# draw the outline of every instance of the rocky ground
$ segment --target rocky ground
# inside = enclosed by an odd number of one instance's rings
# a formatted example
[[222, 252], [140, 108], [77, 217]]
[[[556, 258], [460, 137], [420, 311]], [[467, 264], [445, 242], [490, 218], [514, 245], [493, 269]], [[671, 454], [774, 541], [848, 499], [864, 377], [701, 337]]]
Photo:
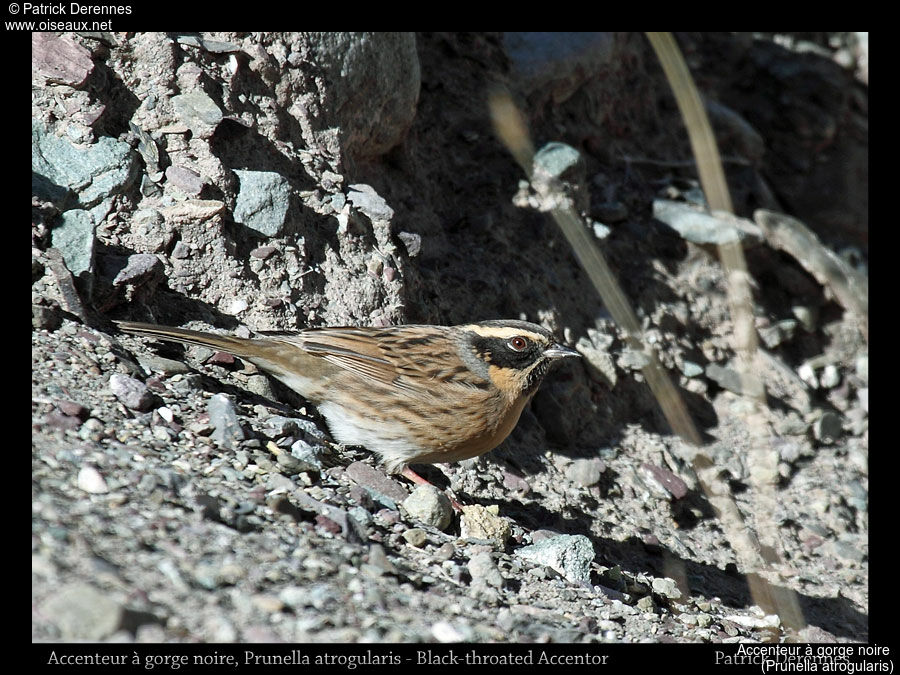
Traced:
[[[655, 199], [688, 206], [702, 201], [680, 119], [651, 51], [640, 34], [582, 34], [565, 39], [530, 34], [310, 35], [278, 34], [39, 36], [33, 45], [32, 414], [32, 640], [37, 641], [421, 642], [862, 641], [868, 640], [868, 360], [865, 322], [851, 301], [867, 274], [867, 66], [856, 35], [678, 35], [718, 130], [737, 212], [749, 219], [757, 207], [792, 214], [819, 235], [802, 251], [781, 248], [758, 223], [746, 244], [767, 397], [765, 447], [774, 507], [764, 511], [751, 460], [761, 440], [744, 422], [747, 406], [736, 380], [725, 278], [703, 235], [674, 228]], [[585, 356], [554, 371], [508, 441], [481, 459], [420, 469], [439, 489], [420, 488], [385, 474], [365, 449], [336, 447], [313, 407], [238, 359], [198, 348], [184, 349], [118, 334], [110, 320], [131, 319], [239, 332], [338, 324], [451, 323], [502, 317], [541, 321]], [[734, 527], [717, 516], [692, 468], [693, 449], [671, 433], [641, 374], [642, 356], [631, 351], [552, 221], [536, 207], [519, 168], [493, 134], [486, 99], [500, 85], [513, 91], [538, 146], [557, 140], [579, 149], [584, 217], [705, 438], [705, 451], [747, 524], [777, 541], [778, 562], [754, 571], [741, 562]], [[755, 590], [760, 575], [784, 598], [779, 615]], [[820, 252], [848, 280], [850, 291], [809, 261]], [[441, 490], [452, 490], [464, 511], [450, 511]]]

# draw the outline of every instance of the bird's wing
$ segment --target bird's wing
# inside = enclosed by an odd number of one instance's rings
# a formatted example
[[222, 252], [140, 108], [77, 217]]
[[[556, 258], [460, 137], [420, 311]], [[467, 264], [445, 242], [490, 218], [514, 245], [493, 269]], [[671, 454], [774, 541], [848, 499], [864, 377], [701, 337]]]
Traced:
[[[294, 343], [310, 354], [377, 383], [394, 386], [416, 395], [429, 392], [440, 382], [465, 384], [464, 379], [474, 377], [460, 360], [457, 345], [450, 328], [438, 326], [409, 325], [397, 327], [376, 328], [356, 327], [335, 327], [308, 329], [291, 335], [283, 334], [280, 338]], [[279, 334], [266, 334], [275, 338]]]

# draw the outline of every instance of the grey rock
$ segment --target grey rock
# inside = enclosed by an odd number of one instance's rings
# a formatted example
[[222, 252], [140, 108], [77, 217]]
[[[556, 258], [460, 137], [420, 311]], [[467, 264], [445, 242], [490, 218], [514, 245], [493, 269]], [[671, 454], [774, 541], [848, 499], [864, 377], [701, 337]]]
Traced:
[[467, 565], [468, 570], [474, 583], [481, 583], [494, 588], [502, 588], [504, 584], [504, 579], [498, 567], [490, 553], [486, 552], [478, 552], [471, 557]]
[[172, 97], [171, 102], [178, 118], [197, 136], [201, 138], [208, 138], [222, 120], [223, 114], [218, 105], [203, 91], [192, 91]]
[[794, 305], [791, 309], [796, 318], [805, 331], [812, 333], [816, 330], [818, 322], [818, 308], [802, 305]]
[[606, 239], [611, 233], [611, 229], [607, 226], [599, 222], [594, 221], [592, 225], [594, 236], [598, 239]]
[[824, 412], [813, 424], [813, 434], [816, 439], [824, 443], [831, 443], [840, 438], [843, 432], [842, 421], [840, 416], [832, 412]]
[[352, 462], [346, 469], [346, 473], [349, 477], [368, 490], [373, 499], [390, 509], [396, 509], [398, 503], [403, 502], [408, 495], [404, 488], [382, 472], [362, 462]]
[[460, 520], [460, 536], [464, 539], [471, 539], [489, 543], [496, 548], [502, 549], [511, 535], [511, 527], [508, 519], [499, 516], [499, 508], [496, 504], [486, 507], [478, 504], [462, 505], [462, 514]]
[[[410, 32], [362, 32], [356, 33], [317, 32], [306, 34], [303, 47], [306, 62], [316, 64], [320, 90], [311, 94], [318, 99], [318, 106], [292, 106], [291, 111], [297, 115], [307, 143], [321, 143], [335, 129], [341, 129], [339, 141], [342, 150], [353, 159], [373, 158], [383, 154], [402, 141], [415, 116], [421, 79], [415, 34]], [[305, 113], [307, 109], [321, 111], [315, 115]]]
[[706, 376], [723, 388], [729, 391], [740, 394], [743, 392], [743, 388], [740, 374], [735, 370], [713, 363], [706, 366]]
[[229, 397], [223, 394], [217, 394], [209, 399], [207, 408], [211, 424], [214, 428], [211, 438], [221, 446], [230, 449], [234, 449], [239, 441], [245, 438], [244, 432], [240, 425], [234, 403]]
[[61, 589], [55, 590], [41, 606], [41, 613], [57, 626], [63, 639], [74, 640], [99, 641], [111, 635], [120, 628], [123, 617], [123, 607], [106, 594], [92, 586], [84, 583], [74, 583]]
[[125, 406], [133, 410], [144, 411], [149, 410], [152, 406], [155, 398], [144, 383], [132, 377], [117, 373], [110, 375], [109, 385], [112, 392]]
[[670, 599], [676, 600], [680, 598], [682, 594], [676, 583], [673, 579], [664, 577], [660, 578], [653, 578], [651, 586], [654, 592]]
[[136, 355], [138, 363], [147, 373], [154, 372], [158, 372], [169, 375], [189, 373], [191, 369], [184, 362], [166, 358], [153, 354], [142, 354]]
[[249, 377], [247, 379], [246, 387], [248, 391], [269, 399], [274, 400], [277, 398], [269, 378], [264, 375], [257, 374]]
[[800, 445], [792, 440], [779, 437], [774, 437], [771, 441], [771, 446], [778, 451], [780, 460], [790, 464], [798, 460], [802, 454]]
[[173, 185], [186, 194], [192, 196], [199, 196], [205, 184], [203, 177], [199, 174], [187, 168], [174, 165], [167, 168], [165, 172], [166, 179]]
[[[601, 344], [599, 338], [596, 340], [585, 337], [581, 337], [576, 344], [576, 350], [582, 355], [589, 365], [611, 388], [614, 387], [617, 381], [616, 366], [608, 350], [610, 344]], [[600, 336], [595, 331], [594, 336]]]
[[399, 233], [398, 237], [403, 243], [407, 250], [408, 257], [416, 257], [421, 251], [422, 240], [421, 235], [404, 231]]
[[397, 570], [386, 554], [383, 547], [380, 544], [374, 543], [369, 547], [368, 564], [376, 568], [382, 574], [396, 574]]
[[565, 101], [589, 79], [601, 75], [610, 65], [610, 61], [614, 54], [615, 39], [613, 34], [608, 32], [505, 32], [502, 37], [511, 61], [513, 74], [518, 89], [528, 96], [552, 99], [556, 104]]
[[291, 445], [291, 455], [303, 465], [305, 471], [313, 470], [322, 472], [325, 467], [323, 460], [325, 453], [325, 447], [312, 445], [301, 439], [299, 439]]
[[443, 531], [452, 522], [452, 508], [448, 498], [438, 489], [431, 485], [420, 485], [402, 503], [404, 508], [412, 519]]
[[580, 175], [575, 176], [571, 174], [583, 174], [583, 162], [579, 152], [571, 146], [558, 142], [551, 142], [541, 147], [535, 155], [534, 160], [535, 168], [539, 168], [548, 175], [557, 178], [573, 178], [577, 180], [584, 177]]
[[869, 379], [869, 365], [868, 354], [866, 353], [857, 357], [855, 361], [855, 370], [857, 375], [864, 383], [868, 383]]
[[209, 52], [218, 54], [223, 53], [232, 53], [240, 51], [240, 47], [232, 42], [208, 39], [195, 35], [179, 35], [176, 41], [180, 44], [199, 48]]
[[650, 364], [650, 358], [645, 352], [631, 348], [627, 348], [622, 351], [617, 365], [624, 369], [639, 370]]
[[128, 257], [125, 267], [121, 269], [113, 280], [113, 285], [116, 286], [127, 284], [132, 285], [144, 284], [156, 277], [161, 277], [163, 272], [163, 265], [157, 256], [150, 254], [135, 254]]
[[347, 194], [347, 200], [356, 208], [364, 214], [372, 221], [386, 222], [391, 220], [394, 214], [393, 210], [387, 203], [371, 186], [364, 184], [349, 185], [350, 189]]
[[598, 458], [590, 458], [588, 459], [576, 459], [566, 470], [566, 475], [569, 480], [582, 487], [588, 487], [597, 484], [606, 468], [605, 462]]
[[679, 477], [669, 470], [663, 467], [648, 463], [642, 463], [639, 469], [641, 476], [646, 480], [662, 488], [662, 493], [667, 497], [671, 496], [677, 499], [683, 498], [688, 493], [688, 488], [685, 482]]
[[568, 535], [564, 534], [542, 540], [539, 543], [517, 549], [513, 555], [552, 568], [570, 581], [577, 583], [590, 583], [590, 565], [595, 557], [593, 547], [589, 539], [583, 535]]
[[83, 84], [93, 70], [94, 66], [90, 51], [77, 43], [70, 35], [45, 32], [31, 32], [31, 50], [32, 72], [39, 74], [50, 82], [60, 83], [77, 88]]
[[67, 140], [52, 133], [38, 120], [32, 120], [32, 172], [41, 176], [57, 186], [70, 189], [77, 193], [79, 204], [85, 208], [91, 208], [110, 196], [124, 191], [138, 176], [137, 155], [128, 144], [109, 137], [100, 137], [96, 143], [85, 147], [73, 145]]
[[691, 378], [696, 377], [703, 373], [702, 367], [698, 364], [694, 362], [687, 360], [682, 361], [681, 369], [682, 373], [687, 377]]
[[840, 375], [835, 365], [829, 364], [824, 367], [821, 375], [819, 379], [820, 386], [824, 388], [829, 389], [836, 387], [840, 382]]
[[106, 494], [109, 490], [107, 485], [102, 475], [93, 467], [89, 466], [85, 466], [80, 469], [77, 478], [77, 484], [80, 489], [91, 494]]
[[77, 276], [83, 272], [88, 272], [93, 269], [95, 234], [95, 223], [89, 211], [78, 209], [72, 209], [61, 214], [59, 226], [52, 230], [52, 243], [54, 247], [60, 250], [67, 267], [72, 274]]
[[426, 532], [420, 528], [410, 528], [403, 532], [402, 536], [409, 544], [420, 549], [426, 542], [427, 538]]
[[233, 214], [236, 221], [266, 236], [275, 236], [280, 233], [290, 206], [291, 188], [290, 183], [280, 174], [273, 172], [234, 170], [240, 181], [240, 187]]
[[653, 201], [653, 217], [675, 229], [686, 240], [696, 244], [706, 244], [719, 245], [739, 240], [746, 243], [760, 243], [764, 237], [759, 226], [749, 220], [710, 214], [683, 203], [669, 200], [658, 199]]

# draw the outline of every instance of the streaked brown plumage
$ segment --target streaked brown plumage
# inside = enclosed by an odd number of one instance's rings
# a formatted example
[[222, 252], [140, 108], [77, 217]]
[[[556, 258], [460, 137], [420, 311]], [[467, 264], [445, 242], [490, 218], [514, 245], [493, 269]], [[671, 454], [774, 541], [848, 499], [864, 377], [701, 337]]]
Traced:
[[176, 342], [200, 345], [231, 353], [266, 371], [316, 405], [337, 441], [346, 445], [361, 445], [380, 454], [389, 471], [404, 471], [408, 464], [454, 462], [480, 455], [498, 446], [510, 433], [554, 360], [578, 353], [555, 342], [551, 333], [538, 325], [522, 321], [500, 320], [453, 326], [412, 325], [381, 328], [315, 328], [294, 332], [270, 333], [251, 339], [131, 322], [117, 323], [122, 331]]

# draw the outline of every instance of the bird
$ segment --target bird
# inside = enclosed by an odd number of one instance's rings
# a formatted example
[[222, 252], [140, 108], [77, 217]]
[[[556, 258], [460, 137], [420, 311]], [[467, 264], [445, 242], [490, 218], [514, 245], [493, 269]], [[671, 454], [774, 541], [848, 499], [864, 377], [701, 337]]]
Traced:
[[525, 406], [535, 394], [552, 364], [562, 359], [581, 356], [578, 352], [556, 341], [552, 333], [540, 325], [520, 320], [488, 320], [455, 326], [409, 325], [378, 327], [320, 327], [296, 331], [258, 332], [260, 337], [248, 338], [128, 321], [115, 322], [120, 330], [126, 333], [185, 344], [198, 345], [233, 354], [265, 371], [314, 404], [325, 420], [334, 439], [346, 446], [363, 446], [379, 455], [387, 472], [398, 473], [418, 483], [429, 483], [409, 468], [409, 464], [429, 464], [461, 461], [487, 453], [505, 440], [516, 425]]

